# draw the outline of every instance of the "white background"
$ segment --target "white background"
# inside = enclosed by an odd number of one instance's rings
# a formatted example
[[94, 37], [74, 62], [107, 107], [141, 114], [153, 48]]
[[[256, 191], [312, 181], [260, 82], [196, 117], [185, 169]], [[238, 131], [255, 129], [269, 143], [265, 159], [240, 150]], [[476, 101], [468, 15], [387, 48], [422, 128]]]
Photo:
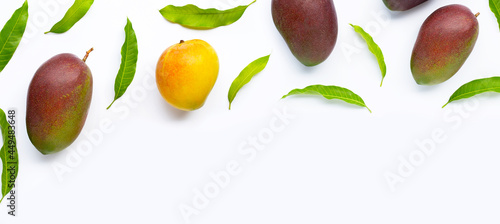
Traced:
[[[440, 108], [458, 87], [471, 80], [499, 74], [500, 34], [497, 22], [486, 1], [435, 0], [403, 13], [390, 12], [380, 0], [335, 1], [339, 25], [338, 43], [330, 58], [318, 67], [306, 68], [293, 57], [273, 24], [269, 0], [259, 0], [247, 10], [241, 19], [232, 25], [211, 30], [190, 30], [164, 20], [158, 10], [169, 4], [182, 5], [193, 2], [203, 8], [214, 7], [224, 9], [252, 2], [227, 0], [207, 1], [97, 0], [85, 17], [68, 32], [61, 35], [43, 34], [62, 17], [72, 3], [68, 0], [30, 0], [30, 17], [25, 37], [11, 61], [0, 75], [0, 108], [16, 108], [18, 117], [17, 133], [20, 164], [18, 183], [17, 218], [8, 217], [5, 200], [0, 207], [0, 223], [186, 223], [178, 207], [182, 205], [193, 206], [194, 189], [201, 189], [213, 182], [209, 173], [224, 170], [229, 161], [238, 161], [241, 170], [198, 214], [190, 217], [191, 223], [392, 223], [499, 223], [500, 196], [499, 157], [500, 96], [493, 94], [485, 94], [475, 98], [454, 103], [444, 109]], [[34, 148], [27, 137], [25, 119], [27, 90], [33, 74], [44, 61], [59, 53], [72, 53], [81, 56], [91, 47], [95, 48], [87, 62], [93, 72], [94, 94], [88, 118], [82, 134], [72, 146], [57, 155], [44, 156]], [[462, 69], [451, 80], [436, 86], [418, 86], [413, 79], [409, 67], [411, 51], [421, 24], [437, 8], [452, 3], [461, 3], [479, 13], [480, 34], [475, 49]], [[220, 61], [219, 78], [204, 107], [197, 111], [186, 113], [174, 109], [164, 101], [154, 85], [154, 71], [159, 55], [178, 40], [203, 39], [216, 48]], [[127, 15], [132, 20], [139, 42], [138, 73], [123, 99], [117, 101], [110, 111], [105, 110], [114, 96], [113, 85], [119, 67]], [[280, 100], [290, 90], [313, 84], [337, 85], [348, 88], [361, 96], [373, 112], [338, 101], [329, 101], [316, 97], [296, 97]], [[249, 139], [267, 131], [271, 120], [276, 119], [275, 111], [286, 111], [295, 117], [282, 132], [277, 133], [252, 162], [237, 149]], [[411, 155], [422, 155], [417, 142], [430, 142], [434, 132], [442, 133], [444, 140], [437, 143], [433, 154], [420, 159], [421, 164], [392, 190], [385, 177], [388, 172], [398, 175], [398, 166]], [[239, 92], [229, 112], [227, 94], [232, 81], [248, 63], [272, 52], [268, 67]], [[386, 57], [388, 72], [383, 87], [379, 87], [381, 76], [376, 60], [348, 23], [360, 25], [373, 35]], [[23, 0], [0, 2], [0, 24], [4, 24]], [[72, 172], [57, 176], [54, 165], [66, 166]], [[112, 130], [102, 135], [101, 122], [111, 123]], [[55, 3], [47, 9], [43, 4]], [[91, 149], [81, 153], [90, 144]]]

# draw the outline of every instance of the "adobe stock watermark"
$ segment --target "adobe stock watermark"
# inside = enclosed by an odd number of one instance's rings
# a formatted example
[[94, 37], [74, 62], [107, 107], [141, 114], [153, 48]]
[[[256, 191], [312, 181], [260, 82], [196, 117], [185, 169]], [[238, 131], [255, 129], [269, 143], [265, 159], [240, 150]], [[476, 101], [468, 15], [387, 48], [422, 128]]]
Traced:
[[6, 142], [3, 142], [4, 146], [5, 154], [5, 160], [1, 162], [6, 164], [2, 164], [6, 170], [5, 177], [1, 177], [7, 182], [3, 183], [7, 186], [1, 186], [6, 188], [11, 188], [11, 190], [5, 195], [3, 200], [5, 200], [7, 205], [8, 210], [7, 214], [11, 216], [16, 216], [17, 212], [18, 202], [18, 193], [16, 192], [18, 188], [17, 184], [15, 180], [18, 175], [19, 160], [18, 156], [16, 136], [17, 128], [16, 130], [17, 120], [17, 109], [9, 109], [6, 113], [7, 124], [11, 125], [7, 128], [7, 133], [2, 134], [7, 135]]
[[447, 125], [448, 128], [444, 127], [434, 128], [427, 138], [421, 139], [415, 139], [415, 149], [405, 156], [402, 155], [397, 157], [397, 166], [394, 170], [385, 172], [384, 177], [391, 191], [395, 192], [398, 185], [403, 183], [415, 173], [417, 168], [421, 166], [433, 155], [434, 155], [441, 145], [450, 139], [451, 133], [457, 130], [462, 126], [464, 121], [469, 118], [474, 111], [478, 110], [480, 103], [477, 98], [471, 98], [459, 103], [447, 106], [443, 115], [443, 120]]
[[[373, 11], [368, 14], [374, 19], [360, 26], [375, 39], [376, 37], [380, 35], [385, 28], [388, 27], [392, 20], [392, 14], [387, 10], [383, 10], [376, 12]], [[367, 47], [366, 43], [362, 41], [362, 38], [352, 38], [351, 43], [344, 41], [341, 43], [340, 47], [342, 51], [344, 56], [349, 64], [352, 60], [352, 57], [357, 54], [361, 53], [363, 49], [366, 49]]]
[[276, 135], [282, 132], [290, 125], [291, 121], [295, 119], [295, 116], [289, 113], [285, 107], [280, 110], [276, 109], [273, 110], [273, 116], [269, 121], [268, 125], [260, 130], [254, 135], [249, 136], [248, 138], [239, 144], [237, 150], [238, 154], [238, 159], [234, 159], [229, 161], [225, 164], [223, 169], [209, 173], [210, 181], [204, 184], [202, 187], [193, 189], [193, 195], [191, 199], [188, 203], [181, 203], [179, 206], [179, 210], [182, 217], [186, 223], [191, 223], [193, 217], [200, 215], [202, 211], [208, 207], [213, 199], [220, 195], [221, 191], [225, 189], [230, 185], [232, 180], [242, 173], [243, 167], [254, 161], [260, 153], [266, 150], [266, 146], [274, 140]]
[[61, 159], [52, 163], [53, 170], [59, 182], [64, 182], [64, 175], [71, 173], [76, 168], [81, 165], [85, 157], [89, 156], [94, 150], [96, 148], [104, 142], [105, 136], [115, 131], [115, 124], [116, 120], [121, 121], [125, 120], [130, 114], [131, 110], [139, 107], [141, 103], [145, 101], [152, 92], [157, 91], [155, 76], [155, 72], [152, 67], [148, 67], [144, 70], [146, 74], [141, 76], [137, 75], [131, 86], [128, 88], [127, 93], [122, 96], [110, 109], [111, 114], [106, 117], [101, 118], [96, 126], [90, 130], [83, 130], [79, 138], [84, 138], [71, 146], [66, 150], [66, 155]]

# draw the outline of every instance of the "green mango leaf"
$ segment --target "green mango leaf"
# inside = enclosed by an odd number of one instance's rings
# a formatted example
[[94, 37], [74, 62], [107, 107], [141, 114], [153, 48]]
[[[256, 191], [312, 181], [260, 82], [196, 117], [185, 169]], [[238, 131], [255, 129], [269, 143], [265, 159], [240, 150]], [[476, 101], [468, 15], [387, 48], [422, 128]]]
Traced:
[[489, 5], [492, 12], [493, 12], [497, 19], [497, 21], [499, 24], [500, 27], [500, 0], [489, 0]]
[[449, 103], [462, 99], [469, 98], [476, 95], [487, 92], [495, 92], [500, 93], [500, 77], [489, 77], [491, 78], [478, 79], [465, 84], [455, 91], [448, 101], [443, 107], [443, 108], [447, 106]]
[[57, 33], [59, 34], [67, 32], [70, 29], [86, 14], [94, 2], [94, 0], [75, 0], [74, 4], [70, 7], [62, 19], [53, 26], [50, 31], [45, 32], [45, 34], [50, 33]]
[[218, 10], [213, 8], [207, 9], [201, 9], [196, 6], [191, 4], [179, 7], [177, 6], [169, 5], [160, 10], [160, 12], [164, 18], [171, 22], [179, 24], [189, 28], [207, 29], [214, 28], [221, 26], [229, 25], [239, 20], [247, 8], [257, 1], [253, 1], [253, 2], [247, 5], [239, 6], [231, 9], [225, 10]]
[[382, 73], [382, 80], [380, 86], [382, 86], [384, 79], [386, 75], [386, 66], [383, 53], [382, 52], [379, 46], [374, 42], [373, 38], [360, 27], [352, 24], [350, 24], [358, 34], [360, 34], [362, 37], [367, 43], [369, 50], [376, 56], [380, 69]]
[[282, 99], [294, 95], [320, 95], [327, 99], [337, 99], [342, 100], [348, 103], [356, 105], [367, 108], [370, 112], [372, 112], [366, 105], [362, 98], [348, 89], [336, 86], [311, 85], [303, 89], [295, 89], [290, 92], [286, 95], [282, 97]]
[[270, 57], [270, 55], [269, 55], [262, 57], [252, 62], [242, 70], [238, 76], [233, 82], [228, 93], [229, 106], [229, 110], [231, 109], [231, 105], [236, 95], [242, 87], [248, 83], [255, 75], [259, 73], [266, 67]]
[[114, 99], [107, 109], [109, 109], [117, 99], [118, 99], [124, 94], [131, 83], [135, 75], [136, 71], [138, 56], [138, 47], [136, 35], [134, 30], [132, 24], [127, 17], [127, 23], [125, 27], [125, 41], [122, 47], [121, 52], [122, 57], [121, 62], [120, 68], [116, 77], [115, 82], [114, 91], [115, 89], [115, 95]]
[[7, 21], [3, 28], [0, 32], [0, 73], [4, 69], [13, 56], [24, 34], [28, 18], [28, 3], [29, 2], [25, 1], [21, 8], [17, 9], [13, 14], [11, 18]]
[[[17, 177], [19, 165], [18, 154], [16, 145], [17, 143], [15, 136], [15, 129], [9, 123], [6, 116], [5, 112], [0, 108], [0, 128], [2, 133], [3, 145], [0, 151], [0, 156], [2, 163], [2, 173], [1, 177], [2, 187], [1, 192], [3, 197], [0, 199], [0, 203], [4, 198], [13, 188]], [[8, 116], [16, 116], [10, 114]]]

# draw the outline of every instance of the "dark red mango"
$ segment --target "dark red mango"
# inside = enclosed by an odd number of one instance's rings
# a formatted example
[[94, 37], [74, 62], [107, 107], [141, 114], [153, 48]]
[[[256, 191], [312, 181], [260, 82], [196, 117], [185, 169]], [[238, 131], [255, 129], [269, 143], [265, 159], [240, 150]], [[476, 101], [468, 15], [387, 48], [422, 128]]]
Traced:
[[421, 28], [414, 47], [411, 59], [411, 70], [414, 78], [417, 83], [423, 85], [432, 85], [441, 83], [447, 80], [457, 73], [465, 62], [472, 51], [476, 42], [479, 31], [479, 25], [476, 16], [466, 6], [455, 4], [442, 7], [435, 11], [426, 19]]
[[319, 64], [326, 60], [333, 50], [337, 40], [338, 30], [337, 18], [333, 0], [272, 0], [272, 14], [275, 25], [287, 44], [294, 56], [302, 63], [307, 66], [314, 66]]
[[420, 4], [427, 1], [428, 0], [383, 0], [384, 4], [391, 10], [396, 11], [405, 11], [415, 7]]
[[92, 96], [92, 75], [90, 70], [83, 60], [72, 54], [60, 54], [50, 59], [41, 66], [34, 75], [29, 87], [27, 101], [27, 113], [26, 120], [28, 136], [35, 147], [43, 154], [49, 154], [58, 152], [69, 146], [78, 137], [85, 123], [90, 105]]

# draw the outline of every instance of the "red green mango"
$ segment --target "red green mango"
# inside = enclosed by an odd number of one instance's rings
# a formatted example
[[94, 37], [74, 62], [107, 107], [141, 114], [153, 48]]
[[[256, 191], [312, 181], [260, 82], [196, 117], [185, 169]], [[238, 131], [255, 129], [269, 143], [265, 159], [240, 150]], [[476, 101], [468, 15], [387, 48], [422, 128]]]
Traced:
[[319, 64], [326, 60], [333, 50], [337, 40], [338, 32], [338, 26], [335, 8], [332, 0], [272, 0], [272, 16], [276, 27], [286, 42], [294, 56], [303, 64], [307, 66], [314, 66]]
[[93, 81], [91, 71], [83, 60], [72, 54], [59, 54], [45, 62], [36, 72], [30, 84], [27, 99], [27, 104], [26, 121], [28, 136], [35, 147], [43, 154], [50, 154], [58, 152], [66, 148], [73, 143], [80, 133], [85, 123], [91, 102]]
[[429, 16], [422, 25], [412, 52], [411, 61], [411, 71], [416, 82], [421, 85], [433, 85], [441, 83], [449, 79], [456, 74], [465, 62], [471, 53], [478, 37], [479, 30], [479, 26], [477, 18], [478, 14], [473, 14], [470, 9], [462, 5], [452, 4], [438, 9]]

